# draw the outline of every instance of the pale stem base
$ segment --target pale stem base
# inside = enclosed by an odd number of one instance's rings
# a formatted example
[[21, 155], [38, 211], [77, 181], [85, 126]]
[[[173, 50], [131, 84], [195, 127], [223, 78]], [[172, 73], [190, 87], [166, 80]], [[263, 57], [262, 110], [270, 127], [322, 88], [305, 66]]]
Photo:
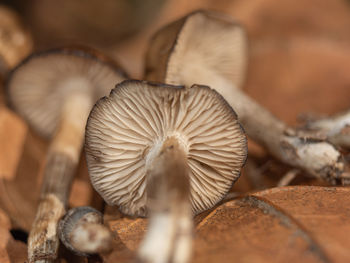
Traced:
[[189, 196], [190, 190], [188, 173], [187, 158], [179, 143], [173, 138], [168, 138], [164, 143], [159, 153], [154, 159], [147, 175], [147, 180], [148, 210], [150, 215], [148, 231], [138, 251], [138, 259], [142, 262], [164, 263], [162, 262], [187, 263], [190, 259], [192, 245], [193, 225], [191, 206], [189, 200]]

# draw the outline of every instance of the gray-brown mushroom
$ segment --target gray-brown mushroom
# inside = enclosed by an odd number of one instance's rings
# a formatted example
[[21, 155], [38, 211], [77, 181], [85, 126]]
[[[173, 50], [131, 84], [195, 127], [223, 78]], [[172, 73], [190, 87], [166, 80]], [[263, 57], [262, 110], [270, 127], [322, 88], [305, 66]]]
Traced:
[[208, 87], [195, 85], [189, 88], [131, 80], [119, 83], [109, 96], [98, 101], [91, 112], [87, 123], [85, 145], [89, 174], [93, 185], [109, 205], [117, 205], [122, 212], [134, 216], [150, 216], [150, 227], [138, 255], [140, 259], [148, 261], [154, 257], [167, 261], [169, 257], [180, 258], [179, 262], [186, 262], [189, 256], [192, 237], [192, 215], [213, 207], [223, 198], [238, 178], [247, 153], [246, 137], [233, 110], [219, 94]]
[[87, 117], [95, 101], [109, 92], [114, 85], [123, 79], [124, 75], [119, 68], [92, 51], [86, 49], [70, 48], [62, 48], [33, 54], [12, 71], [6, 85], [9, 103], [29, 124], [33, 129], [43, 136], [51, 139], [41, 190], [40, 201], [35, 220], [29, 236], [28, 247], [29, 262], [34, 262], [39, 260], [52, 261], [57, 257], [57, 250], [59, 244], [56, 227], [59, 219], [64, 215], [69, 195], [70, 187], [79, 158], [84, 139], [84, 130]]
[[111, 250], [112, 241], [112, 237], [111, 233], [107, 227], [103, 225], [103, 216], [99, 211], [91, 207], [83, 206], [70, 209], [60, 221], [58, 227], [58, 232], [61, 242], [71, 251], [80, 256], [88, 256], [91, 254], [104, 253]]
[[146, 64], [146, 79], [154, 81], [161, 81], [169, 84], [190, 86], [196, 84], [207, 85], [216, 90], [224, 97], [237, 112], [241, 122], [250, 137], [262, 145], [274, 156], [287, 164], [303, 169], [315, 177], [326, 179], [334, 183], [340, 180], [344, 183], [348, 180], [345, 171], [345, 166], [340, 153], [333, 145], [312, 135], [306, 136], [298, 134], [295, 129], [288, 127], [285, 123], [278, 119], [239, 89], [245, 77], [246, 51], [246, 38], [243, 28], [231, 19], [216, 13], [207, 11], [196, 11], [181, 19], [166, 26], [155, 34], [149, 46]]

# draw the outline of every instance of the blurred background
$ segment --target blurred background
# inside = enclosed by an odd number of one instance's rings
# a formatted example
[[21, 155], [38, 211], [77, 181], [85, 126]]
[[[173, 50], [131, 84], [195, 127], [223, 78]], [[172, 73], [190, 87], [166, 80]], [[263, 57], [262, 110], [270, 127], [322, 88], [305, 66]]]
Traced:
[[[310, 0], [306, 1], [284, 0], [112, 0], [99, 1], [95, 0], [5, 0], [0, 2], [14, 11], [16, 18], [26, 32], [32, 36], [32, 43], [17, 39], [24, 46], [13, 61], [19, 61], [33, 50], [41, 50], [73, 43], [91, 46], [110, 56], [122, 65], [131, 78], [141, 79], [143, 75], [143, 62], [148, 42], [153, 33], [164, 25], [196, 9], [210, 9], [229, 14], [246, 28], [249, 40], [249, 59], [248, 74], [244, 90], [278, 117], [292, 125], [296, 125], [307, 116], [324, 116], [350, 109], [350, 0]], [[0, 223], [10, 220], [12, 231], [25, 240], [35, 213], [41, 178], [41, 172], [48, 144], [32, 132], [20, 118], [4, 105], [2, 88], [1, 91], [0, 116]], [[249, 146], [249, 158], [254, 161], [254, 166], [247, 165], [243, 174], [259, 174], [259, 182], [251, 180], [252, 176], [242, 176], [232, 191], [244, 192], [273, 186], [290, 169], [268, 156], [264, 150], [250, 141]], [[94, 192], [89, 183], [85, 161], [81, 160], [78, 177], [74, 180], [70, 206], [86, 205], [102, 207], [102, 201]], [[6, 71], [2, 65], [6, 63], [6, 58], [0, 58], [0, 75], [6, 79]], [[300, 178], [293, 183], [322, 184], [313, 180]], [[0, 34], [0, 38], [16, 38], [4, 29]], [[0, 25], [6, 23], [0, 12]], [[11, 69], [16, 63], [7, 62]]]
[[[348, 86], [350, 76], [345, 71], [349, 62], [348, 55], [350, 13], [350, 4], [348, 0], [310, 0], [304, 3], [295, 3], [290, 0], [249, 0], [191, 0], [106, 0], [102, 2], [95, 0], [65, 0], [61, 1], [47, 0], [7, 0], [2, 2], [15, 10], [34, 39], [34, 50], [50, 48], [74, 43], [92, 46], [103, 51], [118, 60], [132, 78], [141, 78], [143, 69], [142, 63], [148, 40], [154, 32], [163, 25], [199, 8], [215, 10], [231, 15], [246, 28], [250, 42], [250, 55], [251, 59], [247, 89], [252, 95], [262, 99], [264, 104], [281, 109], [290, 104], [288, 111], [292, 112], [295, 107], [295, 115], [282, 112], [274, 112], [279, 117], [284, 118], [289, 122], [295, 122], [297, 113], [314, 111], [320, 113], [338, 112], [338, 108], [333, 108], [336, 104], [345, 106], [348, 96], [340, 96], [335, 99], [331, 96], [321, 103], [317, 103], [324, 94], [343, 92], [340, 86]], [[264, 91], [264, 86], [269, 86], [269, 94]]]
[[250, 42], [250, 65], [246, 88], [248, 92], [268, 107], [279, 117], [294, 124], [300, 112], [325, 114], [333, 113], [346, 108], [349, 95], [348, 87], [350, 75], [347, 71], [349, 60], [350, 14], [350, 2], [346, 0], [311, 0], [301, 3], [290, 0], [214, 0], [106, 0], [102, 2], [95, 0], [65, 0], [61, 1], [47, 0], [8, 0], [0, 2], [9, 6], [18, 13], [24, 25], [28, 29], [34, 40], [34, 51], [74, 43], [92, 46], [103, 51], [119, 61], [132, 78], [141, 78], [143, 71], [143, 59], [148, 41], [152, 34], [163, 25], [199, 8], [215, 10], [231, 15], [246, 28]]

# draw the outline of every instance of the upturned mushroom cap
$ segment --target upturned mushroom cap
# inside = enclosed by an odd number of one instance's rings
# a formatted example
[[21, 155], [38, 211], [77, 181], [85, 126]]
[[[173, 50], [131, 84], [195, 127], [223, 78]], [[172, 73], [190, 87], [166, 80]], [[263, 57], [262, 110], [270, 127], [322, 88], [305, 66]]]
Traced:
[[200, 10], [192, 13], [168, 25], [161, 29], [155, 34], [150, 42], [148, 51], [146, 57], [146, 79], [153, 81], [160, 81], [175, 85], [184, 85], [189, 86], [194, 83], [206, 85], [215, 88], [227, 82], [233, 83], [237, 88], [241, 88], [244, 81], [247, 61], [247, 41], [245, 32], [239, 24], [227, 16], [213, 12]]
[[124, 79], [124, 73], [115, 65], [96, 52], [85, 48], [61, 48], [32, 54], [11, 72], [8, 80], [6, 84], [8, 100], [13, 108], [28, 121], [31, 126], [40, 134], [45, 137], [52, 137], [58, 123], [62, 106], [65, 101], [71, 94], [78, 93], [90, 94], [93, 102], [107, 94], [118, 83]]
[[63, 244], [77, 255], [86, 256], [90, 254], [109, 250], [111, 247], [111, 234], [107, 228], [103, 224], [102, 214], [97, 210], [91, 207], [84, 206], [82, 207], [77, 207], [69, 210], [65, 216], [60, 221], [58, 227], [59, 238]]
[[189, 176], [191, 189], [190, 198], [193, 212], [198, 213], [213, 206], [222, 199], [240, 175], [240, 170], [246, 158], [247, 150], [246, 137], [234, 111], [218, 93], [208, 87], [195, 85], [190, 88], [161, 84], [157, 84], [141, 81], [129, 80], [119, 84], [111, 92], [109, 96], [101, 99], [96, 103], [88, 119], [86, 130], [85, 147], [89, 172], [92, 184], [109, 205], [118, 205], [122, 212], [130, 215], [147, 216], [146, 205], [147, 198], [145, 189], [147, 182], [147, 171], [166, 139], [175, 137], [180, 144], [187, 158], [190, 172]]

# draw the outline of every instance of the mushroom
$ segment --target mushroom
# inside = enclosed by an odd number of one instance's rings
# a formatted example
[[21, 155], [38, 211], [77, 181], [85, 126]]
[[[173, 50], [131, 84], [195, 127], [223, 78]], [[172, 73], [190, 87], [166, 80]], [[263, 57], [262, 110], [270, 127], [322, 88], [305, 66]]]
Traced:
[[246, 57], [246, 37], [243, 28], [234, 21], [220, 14], [207, 11], [196, 11], [177, 21], [166, 26], [155, 34], [151, 41], [146, 58], [146, 80], [159, 81], [175, 85], [184, 85], [188, 87], [196, 83], [210, 86], [221, 94], [237, 112], [240, 119], [248, 135], [254, 140], [261, 144], [274, 156], [289, 165], [301, 168], [310, 174], [318, 178], [323, 178], [335, 183], [340, 179], [343, 183], [347, 180], [343, 161], [340, 152], [329, 143], [316, 137], [312, 134], [308, 136], [298, 136], [296, 130], [288, 126], [240, 90], [242, 82]]
[[59, 221], [58, 230], [59, 237], [62, 243], [71, 251], [80, 256], [88, 256], [91, 254], [104, 253], [111, 250], [112, 237], [111, 233], [107, 227], [103, 225], [103, 216], [99, 211], [91, 207], [85, 206], [77, 207], [69, 210], [63, 218]]
[[139, 259], [148, 262], [165, 262], [171, 259], [175, 262], [185, 262], [189, 259], [192, 236], [192, 216], [214, 206], [223, 198], [238, 178], [247, 153], [246, 137], [234, 111], [218, 93], [208, 87], [195, 85], [189, 88], [132, 80], [119, 83], [109, 96], [99, 100], [91, 111], [86, 128], [85, 149], [89, 173], [93, 186], [109, 205], [117, 205], [123, 213], [133, 216], [150, 216], [149, 230], [142, 244], [138, 254]]
[[29, 262], [40, 260], [55, 260], [59, 243], [56, 229], [58, 220], [64, 215], [71, 184], [79, 159], [84, 137], [84, 130], [88, 114], [96, 100], [109, 92], [112, 87], [124, 78], [123, 73], [114, 65], [95, 52], [87, 49], [69, 48], [62, 48], [33, 54], [26, 59], [10, 73], [6, 86], [9, 103], [38, 133], [47, 138], [52, 138], [48, 153], [41, 190], [39, 207], [29, 236], [28, 247]]
[[4, 6], [0, 5], [0, 73], [8, 69], [13, 67], [18, 64], [21, 60], [29, 54], [32, 49], [33, 44], [32, 39], [28, 31], [25, 29], [16, 13], [10, 9]]

